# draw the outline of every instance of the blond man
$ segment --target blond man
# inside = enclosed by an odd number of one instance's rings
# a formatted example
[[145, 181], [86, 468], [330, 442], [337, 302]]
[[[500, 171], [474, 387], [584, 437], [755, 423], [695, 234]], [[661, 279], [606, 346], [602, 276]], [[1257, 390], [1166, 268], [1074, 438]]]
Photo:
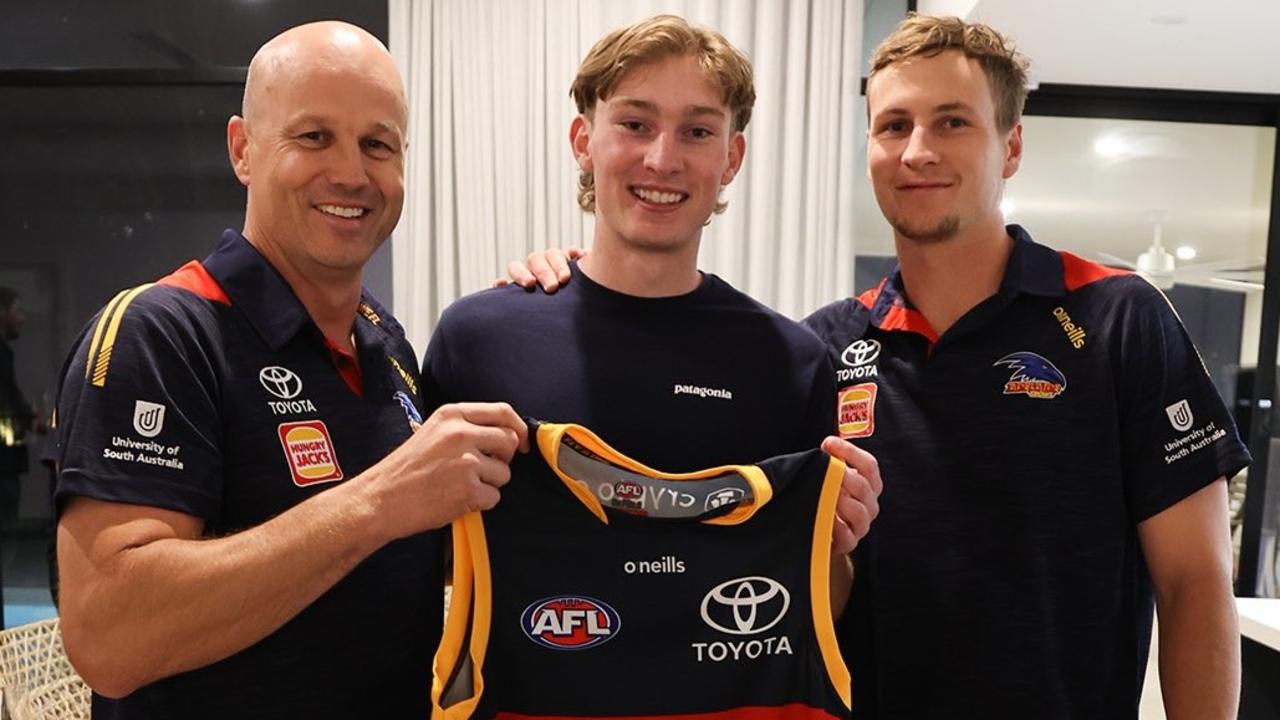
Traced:
[[[826, 350], [814, 335], [696, 267], [703, 227], [722, 204], [720, 192], [734, 180], [746, 155], [745, 130], [755, 97], [750, 61], [717, 33], [672, 16], [657, 16], [611, 33], [593, 46], [571, 88], [580, 113], [569, 127], [570, 148], [581, 172], [579, 206], [596, 216], [592, 253], [577, 266], [576, 280], [552, 295], [501, 287], [462, 299], [445, 311], [425, 356], [423, 373], [427, 396], [443, 403], [457, 398], [505, 400], [524, 416], [585, 425], [624, 452], [651, 467], [676, 473], [823, 447], [848, 463], [830, 545], [824, 536], [821, 561], [831, 560], [831, 603], [838, 613], [848, 595], [850, 568], [847, 554], [874, 518], [880, 477], [871, 456], [831, 436], [835, 394]], [[686, 681], [749, 666], [720, 665], [686, 645], [672, 671]], [[787, 653], [768, 652], [764, 662], [821, 684], [826, 672]], [[619, 713], [639, 714], [663, 698], [619, 694], [606, 687]], [[734, 702], [761, 690], [743, 681], [732, 694], [703, 693], [699, 702]], [[540, 471], [531, 460], [514, 465], [515, 485], [526, 488]], [[663, 603], [663, 584], [655, 580], [641, 599], [651, 607]], [[692, 570], [699, 549], [692, 543], [674, 557]], [[488, 692], [516, 692], [498, 668]], [[714, 577], [714, 563], [696, 562], [698, 579]], [[496, 522], [519, 509], [504, 502], [492, 516]], [[529, 641], [516, 637], [511, 651], [529, 651]], [[518, 692], [536, 692], [537, 683], [523, 682]], [[511, 657], [490, 652], [494, 663]], [[544, 654], [546, 664], [563, 656]], [[530, 560], [540, 557], [530, 542]]]

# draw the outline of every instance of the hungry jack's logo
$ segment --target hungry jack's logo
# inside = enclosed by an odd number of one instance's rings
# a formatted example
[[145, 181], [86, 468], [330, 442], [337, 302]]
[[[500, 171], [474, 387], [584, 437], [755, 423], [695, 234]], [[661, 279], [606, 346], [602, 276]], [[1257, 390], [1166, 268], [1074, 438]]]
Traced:
[[289, 465], [294, 483], [301, 487], [313, 484], [337, 481], [343, 479], [343, 473], [338, 463], [331, 439], [324, 422], [317, 420], [281, 424], [278, 429], [285, 455]]
[[993, 367], [1003, 365], [1009, 367], [1013, 372], [1004, 387], [1003, 394], [1008, 395], [1022, 394], [1035, 399], [1054, 399], [1066, 389], [1066, 376], [1047, 359], [1035, 353], [1024, 351], [1009, 354], [994, 363]]
[[875, 406], [877, 387], [876, 383], [862, 383], [839, 390], [837, 397], [837, 423], [840, 436], [844, 439], [868, 437], [873, 434], [875, 427]]

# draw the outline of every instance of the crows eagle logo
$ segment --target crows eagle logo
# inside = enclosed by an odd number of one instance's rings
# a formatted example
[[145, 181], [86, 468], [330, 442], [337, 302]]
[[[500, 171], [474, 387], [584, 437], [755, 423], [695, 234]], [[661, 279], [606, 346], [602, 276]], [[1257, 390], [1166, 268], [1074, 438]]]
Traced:
[[1004, 394], [1011, 395], [1020, 394], [1039, 399], [1053, 399], [1064, 391], [1067, 385], [1065, 375], [1047, 359], [1035, 353], [1024, 351], [1009, 354], [996, 361], [993, 366], [1006, 366], [1011, 369], [1012, 373], [1004, 388]]

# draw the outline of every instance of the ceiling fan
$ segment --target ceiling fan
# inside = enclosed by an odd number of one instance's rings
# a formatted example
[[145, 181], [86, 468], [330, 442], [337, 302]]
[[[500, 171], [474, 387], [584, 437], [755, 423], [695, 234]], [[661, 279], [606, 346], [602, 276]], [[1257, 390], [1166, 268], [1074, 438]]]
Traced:
[[1200, 263], [1179, 264], [1175, 256], [1164, 247], [1162, 240], [1162, 222], [1153, 221], [1153, 243], [1132, 262], [1105, 252], [1095, 253], [1106, 264], [1135, 271], [1157, 287], [1166, 290], [1178, 285], [1185, 285], [1240, 292], [1257, 292], [1263, 290], [1263, 258], [1240, 257]]

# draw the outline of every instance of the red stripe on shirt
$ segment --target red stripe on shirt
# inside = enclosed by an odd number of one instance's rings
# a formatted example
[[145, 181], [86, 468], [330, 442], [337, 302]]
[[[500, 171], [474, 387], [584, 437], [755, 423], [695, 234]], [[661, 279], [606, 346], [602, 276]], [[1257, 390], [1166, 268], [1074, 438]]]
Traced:
[[1064, 280], [1064, 286], [1067, 291], [1073, 291], [1091, 283], [1110, 277], [1131, 274], [1130, 271], [1108, 267], [1089, 261], [1067, 252], [1059, 252], [1063, 262]]
[[880, 328], [884, 330], [906, 330], [924, 336], [932, 344], [937, 342], [938, 336], [925, 317], [917, 311], [900, 306], [895, 306], [888, 311], [880, 324]]
[[330, 353], [332, 361], [346, 384], [358, 396], [363, 397], [362, 371], [357, 358], [325, 336], [324, 341]]
[[[925, 317], [917, 311], [907, 308], [900, 304], [895, 304], [885, 315], [877, 327], [883, 330], [904, 330], [922, 335], [932, 344], [937, 342], [938, 336]], [[866, 291], [858, 296], [858, 301], [869, 310], [873, 309], [888, 279], [884, 278], [876, 288]]]
[[[730, 710], [704, 713], [686, 714], [607, 716], [607, 720], [831, 720], [837, 716], [820, 709], [797, 703], [773, 707], [758, 706], [737, 708]], [[531, 715], [517, 713], [499, 712], [494, 716], [496, 720], [546, 720], [552, 718], [574, 718], [578, 720], [605, 720], [606, 716]]]
[[872, 309], [884, 286], [888, 279], [882, 279], [880, 283], [874, 288], [866, 291], [858, 296], [858, 301], [868, 309]]
[[208, 272], [199, 261], [192, 260], [170, 274], [158, 280], [155, 284], [186, 289], [206, 299], [230, 306], [232, 302], [217, 282]]

